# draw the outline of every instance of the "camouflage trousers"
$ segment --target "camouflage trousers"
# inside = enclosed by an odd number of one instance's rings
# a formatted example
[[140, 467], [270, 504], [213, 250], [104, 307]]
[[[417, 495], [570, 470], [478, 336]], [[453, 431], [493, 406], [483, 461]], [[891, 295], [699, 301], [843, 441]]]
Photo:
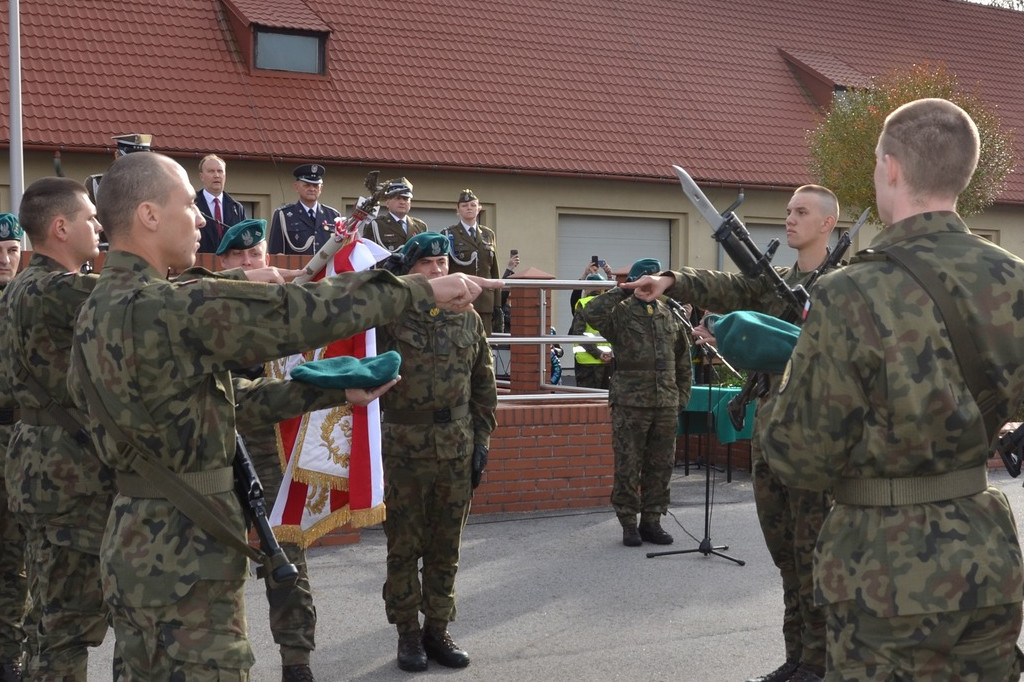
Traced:
[[611, 503], [619, 518], [633, 516], [639, 513], [660, 515], [667, 512], [670, 501], [670, 483], [674, 465], [678, 412], [677, 408], [644, 408], [612, 406], [612, 435], [614, 454], [614, 476]]
[[[305, 550], [296, 544], [282, 544], [282, 548], [289, 559], [298, 569], [298, 578], [295, 585], [272, 590], [268, 586], [266, 591], [269, 607], [269, 617], [271, 633], [280, 650], [282, 665], [309, 664], [310, 654], [315, 648], [316, 613], [309, 578]], [[245, 441], [257, 473], [264, 488], [268, 512], [272, 509], [283, 480], [282, 464], [278, 450], [276, 433], [272, 424], [256, 429], [246, 430]]]
[[[387, 540], [387, 575], [383, 593], [387, 620], [403, 632], [419, 629], [419, 611], [423, 612], [430, 625], [442, 626], [456, 619], [455, 590], [454, 584], [458, 567], [462, 533], [468, 517], [472, 495], [470, 458], [466, 456], [447, 460], [384, 456], [386, 519], [383, 524]], [[419, 561], [422, 560], [422, 585], [419, 576]]]
[[113, 618], [116, 637], [115, 652], [123, 661], [124, 667], [121, 682], [202, 682], [247, 682], [254, 659], [247, 639], [244, 596], [245, 580], [221, 581], [201, 580], [178, 602], [160, 607], [137, 608], [120, 605], [113, 607]]
[[827, 682], [1002, 682], [1019, 680], [1023, 656], [1016, 645], [1022, 622], [1021, 602], [971, 611], [948, 612], [889, 618], [879, 618], [862, 611], [852, 600], [826, 606], [828, 638]]
[[[110, 623], [109, 612], [103, 598], [99, 557], [99, 546], [111, 501], [106, 495], [77, 499], [75, 509], [65, 514], [24, 514], [26, 541], [25, 559], [31, 595], [31, 606], [26, 622], [31, 629], [25, 680], [68, 682], [86, 681], [89, 648], [101, 645]], [[116, 679], [120, 661], [115, 661], [114, 679]]]
[[825, 666], [825, 618], [823, 609], [815, 604], [813, 580], [813, 554], [819, 531], [831, 505], [831, 496], [827, 493], [785, 487], [771, 471], [756, 438], [752, 442], [752, 470], [753, 488], [758, 518], [767, 547], [782, 578], [784, 608], [783, 631], [787, 660], [801, 661], [816, 666]]
[[20, 521], [16, 514], [8, 509], [8, 500], [5, 483], [2, 479], [2, 466], [0, 466], [0, 544], [0, 601], [0, 663], [21, 659], [25, 643], [25, 618], [28, 605], [28, 588], [24, 558], [25, 544], [25, 535]]

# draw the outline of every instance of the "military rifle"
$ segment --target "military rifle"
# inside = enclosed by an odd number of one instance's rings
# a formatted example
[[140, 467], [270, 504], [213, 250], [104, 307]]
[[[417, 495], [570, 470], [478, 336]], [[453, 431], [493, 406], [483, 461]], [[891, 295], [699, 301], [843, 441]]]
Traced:
[[236, 455], [233, 462], [236, 492], [241, 502], [246, 517], [247, 527], [255, 527], [260, 543], [260, 549], [267, 558], [267, 563], [261, 567], [262, 575], [271, 589], [293, 585], [298, 577], [298, 568], [289, 561], [277, 540], [269, 523], [267, 515], [264, 491], [246, 446], [240, 434], [236, 433]]
[[1005, 467], [1012, 477], [1020, 476], [1022, 464], [1022, 451], [1024, 451], [1024, 423], [1021, 423], [1015, 430], [998, 438], [994, 449], [1001, 457]]
[[[794, 324], [802, 321], [809, 299], [808, 290], [822, 274], [839, 265], [852, 242], [852, 237], [866, 221], [869, 211], [865, 209], [852, 229], [841, 235], [836, 246], [803, 285], [789, 286], [771, 264], [771, 259], [780, 244], [779, 239], [771, 239], [765, 253], [751, 240], [749, 231], [733, 211], [744, 201], [742, 191], [734, 203], [719, 214], [685, 169], [672, 166], [679, 178], [684, 192], [702, 215], [714, 227], [713, 235], [743, 274], [749, 277], [766, 277], [786, 307], [779, 318]], [[733, 425], [738, 431], [743, 429], [747, 403], [766, 394], [769, 386], [768, 374], [757, 372], [750, 375], [742, 390], [728, 403], [727, 412]]]

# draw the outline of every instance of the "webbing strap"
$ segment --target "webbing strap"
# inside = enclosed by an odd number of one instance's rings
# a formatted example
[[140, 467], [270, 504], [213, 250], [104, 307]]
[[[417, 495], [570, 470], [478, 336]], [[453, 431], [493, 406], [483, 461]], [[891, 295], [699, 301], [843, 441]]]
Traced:
[[[196, 472], [177, 473], [176, 477], [202, 495], [212, 495], [232, 491], [234, 487], [234, 472], [232, 467], [223, 467], [218, 469]], [[116, 478], [118, 490], [120, 494], [131, 497], [150, 498], [167, 498], [166, 494], [162, 489], [155, 486], [147, 479], [140, 476], [124, 472], [117, 472]]]
[[971, 468], [939, 475], [898, 478], [857, 479], [841, 479], [834, 488], [835, 503], [860, 506], [897, 506], [937, 502], [974, 495], [986, 489], [988, 485], [986, 464]]

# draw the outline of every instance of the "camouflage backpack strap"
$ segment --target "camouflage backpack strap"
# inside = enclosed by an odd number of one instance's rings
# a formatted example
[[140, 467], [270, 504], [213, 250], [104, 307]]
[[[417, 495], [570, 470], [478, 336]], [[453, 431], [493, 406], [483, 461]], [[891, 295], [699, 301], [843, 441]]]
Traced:
[[23, 360], [19, 360], [16, 374], [16, 378], [24, 383], [42, 407], [38, 410], [22, 407], [21, 412], [21, 418], [24, 423], [37, 426], [46, 425], [59, 425], [72, 436], [79, 445], [84, 445], [88, 443], [89, 437], [84, 427], [70, 412], [51, 397], [44, 386], [30, 373]]
[[999, 403], [997, 393], [991, 389], [992, 381], [982, 362], [976, 341], [958, 310], [954, 298], [943, 284], [934, 269], [905, 247], [893, 245], [882, 250], [886, 257], [909, 273], [933, 300], [948, 331], [952, 348], [964, 375], [965, 381], [981, 412], [989, 443], [998, 436], [1000, 425], [996, 411]]
[[122, 452], [133, 452], [136, 456], [132, 458], [132, 467], [140, 477], [144, 478], [182, 513], [224, 545], [234, 548], [250, 559], [262, 565], [269, 565], [269, 559], [264, 553], [251, 546], [223, 521], [219, 512], [205, 498], [203, 494], [190, 485], [144, 450], [136, 446], [131, 439], [116, 423], [108, 411], [90, 378], [85, 373], [85, 358], [79, 344], [73, 344], [78, 367], [83, 375], [80, 382], [85, 392], [87, 402], [94, 410], [101, 423]]

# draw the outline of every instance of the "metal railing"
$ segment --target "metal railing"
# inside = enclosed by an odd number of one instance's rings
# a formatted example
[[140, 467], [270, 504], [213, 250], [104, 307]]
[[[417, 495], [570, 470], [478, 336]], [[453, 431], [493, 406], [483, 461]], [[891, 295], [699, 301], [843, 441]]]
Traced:
[[[602, 337], [581, 335], [553, 335], [548, 333], [545, 322], [548, 317], [546, 291], [551, 290], [575, 290], [610, 289], [618, 285], [616, 281], [505, 279], [505, 289], [538, 289], [540, 315], [539, 313], [537, 336], [513, 336], [509, 334], [494, 334], [489, 337], [490, 346], [506, 346], [528, 344], [545, 346], [555, 344], [599, 343], [608, 341]], [[582, 397], [607, 400], [608, 390], [555, 384], [542, 379], [539, 388], [546, 393], [514, 394], [499, 394], [498, 398], [499, 402], [514, 402], [564, 400], [578, 400]], [[540, 365], [537, 369], [540, 377], [548, 377], [549, 354], [542, 352]], [[500, 387], [509, 388], [511, 381], [498, 381]]]

